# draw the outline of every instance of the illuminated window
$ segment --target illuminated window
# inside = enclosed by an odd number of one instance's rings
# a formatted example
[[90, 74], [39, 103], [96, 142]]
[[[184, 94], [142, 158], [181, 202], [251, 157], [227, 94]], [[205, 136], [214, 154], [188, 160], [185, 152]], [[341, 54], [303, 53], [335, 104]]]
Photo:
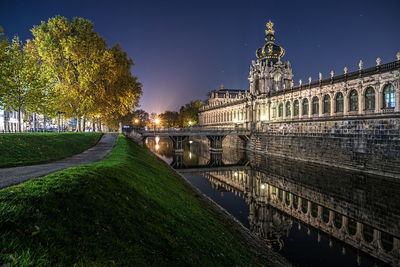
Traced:
[[371, 87], [370, 87], [366, 89], [365, 94], [365, 109], [368, 110], [374, 110], [375, 108], [375, 90]]
[[350, 93], [349, 101], [350, 107], [350, 111], [357, 111], [358, 109], [358, 94], [356, 90], [352, 90]]
[[335, 99], [336, 105], [336, 112], [343, 112], [344, 105], [343, 104], [343, 94], [339, 92], [339, 94], [338, 92]]
[[319, 101], [318, 97], [314, 96], [316, 97], [313, 97], [312, 102], [312, 114], [318, 114], [319, 112]]
[[276, 111], [276, 107], [277, 106], [273, 105], [272, 110], [272, 118], [276, 118], [277, 112]]
[[306, 97], [303, 101], [303, 105], [302, 106], [303, 110], [302, 111], [302, 115], [308, 115], [309, 111], [309, 105], [308, 100]]
[[329, 95], [325, 95], [324, 98], [323, 103], [324, 101], [324, 105], [323, 112], [325, 114], [330, 113], [331, 107], [331, 102], [330, 97]]
[[386, 85], [383, 91], [383, 108], [394, 108], [395, 106], [395, 93], [394, 86], [391, 84], [387, 84], [389, 85]]
[[299, 114], [299, 102], [300, 101], [296, 100], [294, 102], [294, 116], [298, 116]]
[[291, 115], [291, 105], [289, 101], [287, 102], [286, 103], [286, 115], [287, 117]]
[[284, 104], [280, 103], [278, 109], [278, 116], [281, 117], [283, 116], [283, 105]]

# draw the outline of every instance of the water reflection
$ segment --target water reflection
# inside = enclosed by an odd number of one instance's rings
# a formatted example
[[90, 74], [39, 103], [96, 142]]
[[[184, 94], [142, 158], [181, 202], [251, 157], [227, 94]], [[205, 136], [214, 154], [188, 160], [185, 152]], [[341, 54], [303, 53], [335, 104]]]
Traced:
[[168, 140], [161, 140], [158, 152], [197, 187], [236, 217], [247, 227], [265, 241], [267, 246], [279, 252], [296, 266], [335, 266], [339, 265], [352, 266], [382, 266], [386, 264], [400, 266], [400, 205], [398, 201], [400, 186], [398, 181], [307, 163], [284, 159], [278, 159], [253, 153], [246, 154], [241, 151], [224, 149], [223, 153], [210, 153], [205, 145], [196, 142], [185, 147], [184, 154], [174, 154]]

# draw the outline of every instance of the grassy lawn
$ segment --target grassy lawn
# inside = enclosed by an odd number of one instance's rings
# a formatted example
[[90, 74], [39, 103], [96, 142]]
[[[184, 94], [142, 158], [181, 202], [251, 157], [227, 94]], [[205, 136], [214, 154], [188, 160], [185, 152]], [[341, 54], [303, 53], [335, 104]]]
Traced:
[[51, 266], [56, 265], [68, 266], [76, 264], [80, 266], [95, 265], [141, 266], [150, 265], [163, 266], [167, 265], [244, 266], [254, 266], [261, 265], [261, 260], [248, 250], [231, 226], [215, 215], [211, 208], [204, 206], [195, 194], [186, 186], [174, 172], [146, 149], [142, 148], [120, 134], [115, 148], [104, 160], [91, 164], [65, 170], [45, 177], [33, 179], [22, 184], [0, 190], [0, 264], [9, 263], [17, 265]]
[[27, 165], [47, 162], [67, 157], [81, 152], [91, 147], [97, 143], [102, 134], [100, 133], [17, 133], [15, 134], [0, 134], [0, 167], [8, 167], [22, 165]]

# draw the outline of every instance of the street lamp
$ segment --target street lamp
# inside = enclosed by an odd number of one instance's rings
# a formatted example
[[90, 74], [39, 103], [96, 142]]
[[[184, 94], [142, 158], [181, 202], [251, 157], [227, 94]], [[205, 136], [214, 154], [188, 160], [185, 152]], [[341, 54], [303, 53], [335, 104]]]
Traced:
[[156, 125], [157, 125], [157, 127], [160, 122], [161, 121], [157, 118], [155, 118], [154, 123], [154, 136], [155, 134]]
[[192, 125], [192, 121], [190, 121], [188, 123], [190, 127]]

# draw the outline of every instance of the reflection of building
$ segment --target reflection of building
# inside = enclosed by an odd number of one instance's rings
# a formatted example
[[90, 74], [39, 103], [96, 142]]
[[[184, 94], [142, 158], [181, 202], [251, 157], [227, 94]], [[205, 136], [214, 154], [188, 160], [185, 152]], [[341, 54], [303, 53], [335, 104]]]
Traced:
[[381, 58], [376, 59], [376, 66], [365, 69], [361, 60], [359, 64], [359, 70], [350, 73], [346, 67], [343, 74], [335, 76], [333, 70], [328, 78], [323, 78], [320, 72], [318, 80], [314, 81], [310, 77], [308, 81], [294, 86], [292, 68], [289, 61], [281, 62], [284, 52], [283, 48], [275, 44], [273, 22], [268, 22], [265, 39], [266, 43], [256, 51], [257, 61], [253, 61], [250, 66], [249, 79], [250, 91], [222, 89], [210, 92], [208, 104], [199, 114], [199, 124], [207, 126], [228, 126], [239, 125], [247, 127], [257, 126], [260, 130], [263, 123], [282, 122], [297, 120], [309, 121], [369, 116], [386, 116], [400, 112], [400, 86], [399, 82], [400, 72], [400, 51], [397, 55], [397, 61], [381, 65]]
[[[229, 170], [220, 169], [201, 173], [211, 182], [214, 188], [221, 188], [244, 197], [250, 208], [249, 221], [251, 230], [267, 241], [270, 246], [278, 250], [282, 244], [281, 237], [286, 235], [292, 226], [293, 221], [298, 221], [308, 227], [317, 229], [319, 242], [321, 232], [329, 236], [329, 245], [333, 246], [333, 240], [337, 239], [384, 262], [397, 266], [400, 264], [400, 209], [396, 199], [397, 194], [400, 190], [400, 184], [357, 174], [336, 171], [331, 168], [322, 169], [304, 164], [298, 166], [292, 163], [270, 162], [265, 157], [252, 161], [253, 167], [234, 167]], [[302, 168], [308, 168], [309, 173], [305, 176]], [[346, 246], [343, 244], [342, 253], [346, 253]], [[262, 162], [269, 162], [269, 164], [258, 165]], [[267, 165], [276, 167], [262, 168]], [[361, 262], [360, 255], [356, 261]], [[336, 183], [328, 183], [334, 179]], [[318, 172], [325, 176], [318, 176]]]

